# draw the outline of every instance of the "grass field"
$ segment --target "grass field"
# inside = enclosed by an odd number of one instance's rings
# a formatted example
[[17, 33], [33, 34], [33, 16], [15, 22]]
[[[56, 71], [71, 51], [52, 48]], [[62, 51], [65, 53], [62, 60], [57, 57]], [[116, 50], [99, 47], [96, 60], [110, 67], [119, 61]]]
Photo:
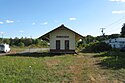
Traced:
[[[113, 53], [114, 52], [110, 53], [106, 52], [108, 53], [102, 53], [98, 54], [92, 53], [81, 53], [77, 55], [53, 55], [46, 53], [39, 53], [27, 55], [16, 55], [0, 56], [0, 83], [124, 83], [125, 81], [125, 62], [124, 60], [125, 58], [123, 57], [124, 53], [119, 54], [122, 55], [118, 58], [116, 55], [112, 57]], [[121, 57], [122, 56], [122, 60]]]

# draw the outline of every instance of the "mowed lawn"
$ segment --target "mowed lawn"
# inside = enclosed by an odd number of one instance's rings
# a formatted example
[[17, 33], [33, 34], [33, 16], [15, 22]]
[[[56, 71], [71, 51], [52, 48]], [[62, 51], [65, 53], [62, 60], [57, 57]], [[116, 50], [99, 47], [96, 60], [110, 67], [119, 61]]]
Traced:
[[121, 67], [117, 69], [110, 66], [108, 67], [111, 63], [105, 63], [105, 59], [106, 60], [110, 58], [105, 56], [101, 57], [99, 56], [104, 54], [81, 53], [77, 55], [70, 54], [64, 55], [52, 55], [45, 53], [40, 54], [40, 53], [36, 54], [24, 55], [16, 55], [4, 56], [0, 56], [0, 83], [124, 83], [125, 81], [125, 68]]

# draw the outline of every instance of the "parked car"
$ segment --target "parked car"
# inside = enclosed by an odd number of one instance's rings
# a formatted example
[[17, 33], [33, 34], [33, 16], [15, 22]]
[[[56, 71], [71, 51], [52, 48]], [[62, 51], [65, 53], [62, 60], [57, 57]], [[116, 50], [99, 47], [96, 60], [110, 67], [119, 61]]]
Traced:
[[120, 50], [120, 51], [125, 52], [125, 47], [122, 47]]
[[9, 44], [0, 44], [0, 52], [6, 52], [4, 53], [10, 52], [10, 49]]

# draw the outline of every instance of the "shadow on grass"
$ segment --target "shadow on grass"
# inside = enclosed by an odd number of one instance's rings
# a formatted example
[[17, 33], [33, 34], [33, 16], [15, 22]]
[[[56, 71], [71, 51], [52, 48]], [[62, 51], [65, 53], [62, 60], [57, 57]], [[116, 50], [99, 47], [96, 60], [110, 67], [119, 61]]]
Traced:
[[107, 52], [97, 55], [95, 55], [94, 58], [101, 57], [102, 58], [101, 62], [100, 62], [97, 64], [95, 65], [99, 65], [103, 68], [108, 69], [112, 69], [117, 70], [123, 68], [125, 69], [125, 53], [121, 52], [113, 51], [109, 51], [111, 52]]
[[79, 52], [84, 53], [98, 53], [105, 52], [100, 50], [101, 51], [94, 51], [91, 49], [83, 49]]
[[58, 53], [54, 54], [56, 53], [43, 52], [35, 52], [33, 53], [23, 53], [11, 54], [5, 55], [8, 56], [18, 56], [22, 57], [20, 56], [25, 57], [37, 57], [35, 58], [43, 57], [47, 57], [60, 56], [65, 54], [56, 54]]

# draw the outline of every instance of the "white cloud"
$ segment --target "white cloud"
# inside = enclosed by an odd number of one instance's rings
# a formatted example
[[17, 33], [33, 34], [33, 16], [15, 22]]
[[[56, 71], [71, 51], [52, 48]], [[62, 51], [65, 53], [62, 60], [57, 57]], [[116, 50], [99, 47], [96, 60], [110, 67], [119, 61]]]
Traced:
[[4, 24], [4, 22], [0, 22], [0, 24]]
[[21, 30], [18, 32], [22, 33], [25, 31]]
[[6, 20], [6, 23], [13, 23], [15, 21], [10, 20]]
[[73, 21], [77, 19], [78, 18], [69, 18], [70, 21]]
[[117, 2], [125, 2], [125, 0], [110, 0], [108, 1]]
[[48, 23], [49, 22], [44, 22], [43, 25], [47, 25]]
[[125, 11], [121, 10], [122, 11], [112, 11], [112, 14], [124, 14], [125, 12]]
[[35, 25], [37, 23], [33, 22], [32, 25]]
[[0, 34], [5, 34], [5, 32], [0, 32]]

